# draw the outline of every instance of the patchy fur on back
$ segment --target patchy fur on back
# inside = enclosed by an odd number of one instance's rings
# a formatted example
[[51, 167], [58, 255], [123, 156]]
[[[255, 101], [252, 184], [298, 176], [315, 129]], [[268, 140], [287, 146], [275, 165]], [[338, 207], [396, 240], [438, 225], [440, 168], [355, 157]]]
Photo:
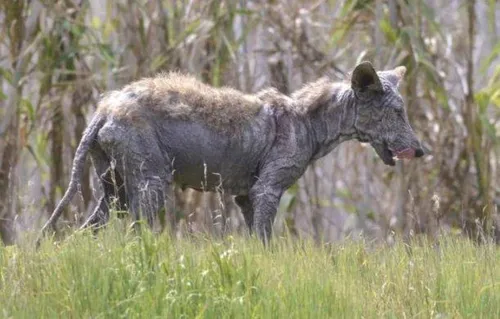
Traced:
[[111, 92], [104, 97], [100, 103], [99, 109], [119, 117], [135, 119], [140, 115], [140, 108], [148, 108], [162, 116], [187, 120], [197, 119], [219, 129], [226, 129], [230, 127], [236, 127], [248, 121], [256, 115], [262, 106], [262, 102], [257, 96], [245, 94], [235, 89], [226, 87], [215, 88], [205, 84], [191, 76], [173, 72], [168, 72], [152, 78], [146, 78], [125, 86], [122, 90]]
[[281, 93], [275, 88], [264, 89], [254, 95], [246, 94], [230, 87], [215, 88], [205, 84], [191, 76], [173, 72], [168, 72], [152, 78], [145, 78], [130, 84], [120, 90], [107, 93], [99, 104], [99, 111], [139, 123], [143, 112], [142, 108], [148, 108], [160, 116], [185, 120], [198, 120], [222, 131], [233, 131], [254, 118], [263, 105], [278, 109], [282, 109], [302, 116], [328, 103], [331, 96], [344, 87], [344, 83], [333, 83], [327, 78], [322, 78], [316, 81], [305, 85], [290, 96]]

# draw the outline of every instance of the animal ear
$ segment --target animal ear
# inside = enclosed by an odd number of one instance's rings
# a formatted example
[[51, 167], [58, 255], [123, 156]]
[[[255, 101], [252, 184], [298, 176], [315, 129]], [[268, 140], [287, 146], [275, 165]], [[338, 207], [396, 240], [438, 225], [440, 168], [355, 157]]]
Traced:
[[400, 81], [403, 78], [407, 70], [405, 66], [397, 66], [393, 71], [394, 73], [398, 78]]
[[398, 87], [405, 74], [407, 70], [406, 67], [402, 66], [399, 66], [394, 69], [390, 71], [387, 71], [387, 78], [394, 86]]
[[375, 70], [370, 62], [366, 61], [357, 65], [354, 70], [351, 79], [351, 85], [354, 90], [359, 91], [372, 91], [383, 92], [383, 88], [379, 78]]

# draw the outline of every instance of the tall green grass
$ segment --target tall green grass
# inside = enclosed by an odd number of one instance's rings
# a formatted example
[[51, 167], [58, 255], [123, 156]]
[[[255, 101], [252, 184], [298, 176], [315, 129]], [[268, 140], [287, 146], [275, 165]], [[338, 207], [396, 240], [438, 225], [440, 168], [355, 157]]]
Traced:
[[167, 235], [154, 235], [145, 230], [139, 237], [127, 232], [119, 222], [114, 222], [96, 237], [86, 232], [79, 232], [56, 244], [51, 240], [45, 240], [37, 252], [30, 246], [0, 247], [0, 316], [7, 318], [121, 318], [381, 318], [500, 318], [500, 249], [492, 245], [477, 245], [462, 238], [442, 238], [437, 245], [422, 240], [407, 244], [400, 242], [391, 247], [375, 244], [347, 242], [342, 244], [318, 245], [308, 241], [297, 241], [285, 238], [274, 238], [271, 247], [265, 248], [254, 238], [228, 237], [222, 240], [197, 237], [173, 240]]

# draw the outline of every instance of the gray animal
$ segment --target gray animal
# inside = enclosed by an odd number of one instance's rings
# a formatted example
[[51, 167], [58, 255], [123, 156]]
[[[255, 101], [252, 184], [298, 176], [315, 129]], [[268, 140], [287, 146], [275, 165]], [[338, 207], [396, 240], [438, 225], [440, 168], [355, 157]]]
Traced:
[[104, 96], [99, 103], [97, 111], [82, 138], [75, 155], [69, 186], [61, 201], [43, 228], [42, 232], [54, 227], [58, 218], [78, 189], [86, 157], [89, 152], [104, 192], [95, 210], [82, 227], [103, 225], [108, 221], [110, 204], [114, 200], [119, 210], [128, 209], [135, 220], [145, 218], [151, 226], [159, 211], [165, 207], [168, 191], [174, 182], [181, 186], [204, 191], [217, 191], [221, 186], [226, 193], [233, 194], [249, 229], [265, 242], [270, 239], [272, 226], [281, 196], [305, 171], [309, 163], [327, 154], [343, 141], [354, 139], [371, 144], [384, 163], [391, 166], [395, 165], [395, 159], [421, 157], [424, 152], [409, 123], [398, 87], [406, 69], [401, 66], [389, 71], [376, 72], [368, 61], [355, 66], [350, 82], [334, 83], [324, 78], [309, 84], [287, 97], [273, 89], [267, 89], [255, 95], [247, 95], [230, 88], [212, 88], [191, 77], [177, 73], [169, 73], [135, 82]]

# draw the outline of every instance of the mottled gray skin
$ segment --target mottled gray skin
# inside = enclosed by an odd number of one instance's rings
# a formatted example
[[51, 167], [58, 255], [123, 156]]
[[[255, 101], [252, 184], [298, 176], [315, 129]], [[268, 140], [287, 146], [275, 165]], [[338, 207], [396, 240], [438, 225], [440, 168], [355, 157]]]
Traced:
[[163, 116], [154, 110], [145, 109], [139, 122], [97, 113], [87, 129], [76, 152], [70, 185], [65, 195], [44, 228], [53, 227], [62, 210], [77, 190], [86, 154], [89, 149], [97, 173], [101, 180], [104, 192], [94, 212], [82, 227], [103, 225], [107, 222], [111, 200], [115, 198], [119, 209], [129, 209], [136, 220], [145, 217], [151, 225], [165, 203], [168, 191], [174, 181], [181, 186], [207, 191], [216, 191], [222, 187], [226, 193], [233, 194], [250, 230], [254, 230], [265, 243], [270, 238], [272, 225], [281, 196], [305, 171], [309, 163], [327, 154], [343, 141], [354, 139], [370, 143], [385, 163], [392, 166], [396, 155], [406, 158], [421, 157], [423, 151], [409, 124], [402, 99], [397, 90], [404, 69], [376, 73], [370, 63], [364, 61], [354, 69], [350, 85], [345, 85], [338, 89], [321, 105], [308, 112], [295, 112], [288, 108], [281, 108], [264, 104], [259, 113], [236, 133], [221, 132], [201, 122]]

